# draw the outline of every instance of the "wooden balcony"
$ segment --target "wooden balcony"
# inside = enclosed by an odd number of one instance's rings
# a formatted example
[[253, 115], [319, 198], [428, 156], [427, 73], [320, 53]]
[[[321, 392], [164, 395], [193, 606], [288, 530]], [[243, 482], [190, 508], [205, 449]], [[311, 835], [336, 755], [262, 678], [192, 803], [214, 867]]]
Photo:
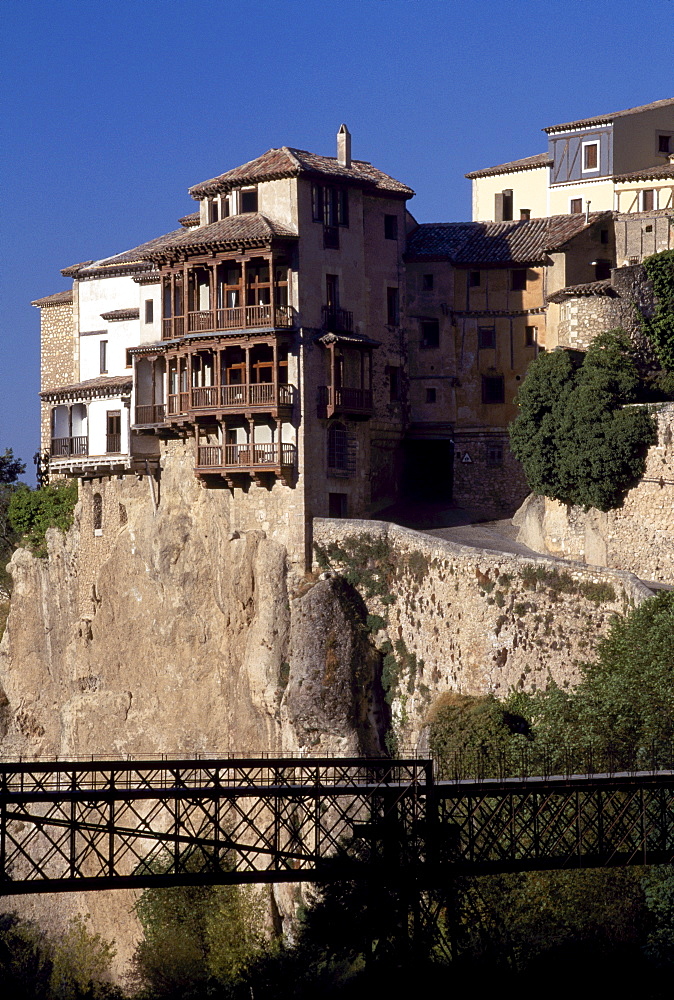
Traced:
[[366, 418], [372, 416], [373, 410], [373, 395], [372, 390], [368, 389], [344, 387], [320, 386], [318, 392], [318, 406], [319, 416], [330, 418], [334, 415], [341, 415]]
[[232, 478], [242, 474], [250, 476], [254, 479], [263, 478], [269, 474], [288, 478], [292, 473], [296, 464], [296, 445], [283, 443], [279, 449], [278, 443], [246, 443], [248, 444], [202, 445], [197, 446], [197, 465], [195, 471], [198, 475], [218, 475], [234, 483]]
[[165, 404], [150, 404], [148, 405], [136, 405], [135, 412], [135, 425], [154, 425], [162, 423], [165, 421], [166, 408]]
[[340, 333], [345, 333], [352, 332], [353, 328], [353, 312], [338, 307], [326, 306], [322, 306], [322, 323], [323, 329], [329, 332]]
[[168, 394], [167, 417], [180, 416], [214, 414], [238, 414], [260, 412], [273, 414], [290, 413], [296, 393], [295, 387], [287, 384], [257, 383], [220, 386], [195, 387], [185, 392]]
[[51, 451], [50, 453], [52, 458], [59, 458], [73, 456], [86, 456], [88, 453], [88, 436], [80, 436], [51, 439]]
[[270, 328], [268, 329], [292, 328], [294, 321], [292, 306], [255, 305], [194, 311], [188, 313], [186, 318], [181, 316], [162, 319], [162, 340], [172, 340], [185, 336], [185, 333], [212, 333], [232, 330]]

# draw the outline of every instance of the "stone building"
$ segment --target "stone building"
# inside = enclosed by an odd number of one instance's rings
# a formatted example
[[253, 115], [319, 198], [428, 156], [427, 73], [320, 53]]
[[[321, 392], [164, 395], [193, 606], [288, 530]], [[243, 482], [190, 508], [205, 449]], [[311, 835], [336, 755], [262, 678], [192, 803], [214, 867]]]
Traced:
[[[503, 221], [591, 211], [634, 211], [633, 207], [627, 207], [629, 182], [652, 167], [654, 171], [649, 188], [657, 194], [662, 182], [667, 188], [667, 180], [662, 181], [659, 171], [668, 166], [670, 155], [674, 153], [674, 99], [666, 99], [630, 109], [547, 127], [543, 131], [547, 134], [548, 147], [546, 152], [465, 174], [472, 181], [473, 220], [478, 221]], [[650, 208], [657, 207], [646, 196]]]
[[597, 257], [614, 255], [610, 212], [590, 215], [570, 215], [510, 223], [421, 224], [409, 235], [406, 256], [410, 423], [405, 440], [409, 478], [421, 495], [451, 497], [462, 503], [500, 511], [516, 508], [528, 491], [521, 469], [510, 453], [507, 427], [516, 415], [515, 394], [535, 354], [548, 347], [547, 304], [549, 293], [571, 281], [587, 281], [597, 276]]

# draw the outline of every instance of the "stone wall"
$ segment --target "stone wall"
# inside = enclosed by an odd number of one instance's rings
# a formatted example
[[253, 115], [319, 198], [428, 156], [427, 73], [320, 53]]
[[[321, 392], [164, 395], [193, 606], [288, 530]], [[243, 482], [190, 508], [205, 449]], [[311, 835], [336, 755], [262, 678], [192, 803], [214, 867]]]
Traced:
[[522, 467], [510, 450], [508, 432], [495, 430], [465, 431], [456, 430], [454, 434], [454, 467], [453, 498], [457, 503], [499, 516], [511, 515], [527, 496], [528, 488]]
[[674, 403], [653, 404], [657, 421], [657, 442], [648, 450], [644, 477], [626, 495], [622, 507], [606, 512], [565, 505], [545, 497], [529, 497], [513, 520], [520, 528], [518, 540], [535, 550], [584, 562], [591, 565], [614, 567], [631, 572], [644, 579], [674, 584]]
[[[41, 391], [47, 391], [62, 386], [79, 382], [79, 374], [72, 300], [53, 304], [46, 303], [41, 306]], [[41, 451], [48, 451], [51, 445], [50, 404], [41, 403]]]
[[[406, 745], [417, 745], [422, 738], [428, 709], [441, 692], [452, 691], [475, 695], [491, 692], [503, 698], [512, 689], [534, 690], [546, 687], [552, 680], [565, 687], [579, 679], [578, 662], [590, 658], [597, 638], [605, 634], [614, 615], [652, 595], [648, 589], [629, 573], [542, 558], [529, 558], [464, 546], [384, 522], [315, 519], [316, 570], [350, 571], [349, 576], [365, 598], [369, 614], [380, 617], [369, 619], [379, 649], [396, 657], [398, 675], [393, 688], [392, 710], [398, 737]], [[365, 572], [343, 560], [334, 545], [347, 552], [358, 545]], [[368, 598], [373, 573], [384, 593]]]
[[650, 212], [619, 213], [614, 220], [614, 226], [616, 241], [616, 258], [619, 264], [637, 259], [638, 264], [647, 256], [670, 249], [674, 246], [674, 229], [671, 210], [658, 210]]

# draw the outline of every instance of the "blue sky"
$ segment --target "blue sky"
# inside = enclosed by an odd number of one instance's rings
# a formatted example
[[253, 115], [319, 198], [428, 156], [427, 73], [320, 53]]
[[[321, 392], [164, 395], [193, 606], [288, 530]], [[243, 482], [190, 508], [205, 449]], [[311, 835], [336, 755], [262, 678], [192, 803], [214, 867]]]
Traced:
[[2, 122], [0, 175], [4, 229], [0, 322], [3, 349], [0, 370], [0, 451], [9, 446], [29, 463], [38, 443], [39, 313], [29, 301], [69, 287], [59, 270], [75, 262], [119, 252], [176, 227], [178, 217], [195, 209], [186, 187], [250, 159], [273, 146], [290, 145], [333, 156], [336, 129], [345, 120], [353, 135], [353, 156], [371, 161], [417, 190], [410, 207], [418, 221], [450, 221], [470, 218], [470, 190], [464, 172], [545, 150], [543, 126], [673, 97], [674, 0], [482, 0], [153, 0], [4, 0], [0, 5]]

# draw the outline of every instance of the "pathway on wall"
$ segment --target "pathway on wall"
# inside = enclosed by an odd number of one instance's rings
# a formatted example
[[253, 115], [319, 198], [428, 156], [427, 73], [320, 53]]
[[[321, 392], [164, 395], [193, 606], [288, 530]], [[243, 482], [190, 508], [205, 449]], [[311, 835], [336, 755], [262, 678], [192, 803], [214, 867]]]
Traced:
[[[491, 519], [490, 515], [473, 508], [466, 508], [455, 505], [406, 502], [398, 504], [380, 513], [378, 518], [459, 544], [505, 553], [540, 558], [542, 554], [517, 541], [518, 529], [510, 519]], [[642, 580], [645, 586], [654, 591], [665, 589], [672, 590], [674, 586], [654, 581]], [[545, 558], [562, 563], [571, 561], [563, 558], [546, 554]]]

